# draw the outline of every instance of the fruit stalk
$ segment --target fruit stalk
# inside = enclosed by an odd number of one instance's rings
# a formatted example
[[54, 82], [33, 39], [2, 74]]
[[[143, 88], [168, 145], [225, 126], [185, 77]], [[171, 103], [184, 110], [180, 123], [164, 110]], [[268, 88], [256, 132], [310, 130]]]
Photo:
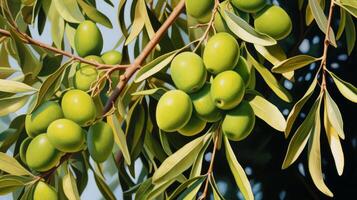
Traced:
[[120, 80], [118, 84], [112, 93], [107, 102], [105, 106], [103, 111], [103, 115], [104, 115], [111, 110], [116, 100], [119, 96], [126, 84], [129, 80], [140, 67], [147, 57], [159, 42], [162, 37], [177, 18], [178, 17], [185, 6], [185, 0], [181, 0], [177, 6], [174, 9], [167, 19], [158, 30], [153, 37], [145, 47], [139, 56], [135, 59], [133, 63], [126, 68], [124, 74], [120, 76]]
[[[40, 41], [36, 40], [32, 38], [28, 35], [19, 31], [16, 31], [23, 37], [19, 39], [23, 42], [28, 44], [37, 46], [48, 50], [65, 56], [77, 61], [87, 64], [92, 65], [99, 69], [107, 69], [114, 68], [118, 70], [122, 70], [127, 68], [131, 65], [113, 65], [103, 64], [96, 62], [87, 60], [79, 56], [70, 53], [65, 51], [46, 44]], [[0, 35], [7, 37], [11, 37], [11, 33], [8, 31], [4, 29], [0, 29]]]

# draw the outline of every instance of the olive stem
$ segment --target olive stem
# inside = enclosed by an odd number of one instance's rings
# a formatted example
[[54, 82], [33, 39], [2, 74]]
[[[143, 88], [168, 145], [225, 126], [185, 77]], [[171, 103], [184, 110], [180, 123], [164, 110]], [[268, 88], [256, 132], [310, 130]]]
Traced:
[[[212, 14], [209, 22], [207, 23], [207, 27], [201, 38], [200, 38], [198, 43], [194, 50], [192, 51], [195, 52], [196, 52], [202, 43], [207, 37], [210, 30], [212, 28], [214, 29], [213, 25], [215, 18], [215, 16], [218, 11], [219, 4], [219, 0], [215, 0], [215, 2], [214, 6], [212, 10]], [[198, 25], [202, 26], [202, 24], [200, 24]]]
[[126, 84], [136, 71], [141, 68], [142, 63], [144, 62], [146, 58], [152, 51], [159, 42], [162, 37], [177, 18], [178, 17], [185, 6], [185, 0], [180, 0], [179, 4], [176, 6], [167, 19], [158, 30], [154, 35], [146, 46], [136, 59], [135, 59], [133, 63], [129, 65], [130, 66], [125, 69], [125, 73], [120, 76], [120, 80], [118, 84], [112, 93], [107, 102], [105, 106], [103, 111], [103, 115], [110, 111], [114, 104], [116, 100], [119, 96]]
[[[86, 60], [86, 59], [63, 50], [46, 44], [40, 41], [34, 39], [28, 35], [17, 30], [17, 33], [21, 35], [22, 36], [21, 41], [27, 44], [33, 45], [46, 49], [55, 53], [60, 54], [73, 59], [74, 60], [84, 63], [95, 66], [99, 69], [110, 69], [114, 68], [118, 70], [124, 69], [130, 66], [131, 65], [114, 65], [102, 64], [94, 61]], [[7, 37], [11, 37], [11, 33], [8, 31], [4, 29], [0, 29], [0, 34], [3, 36]]]
[[324, 41], [324, 47], [323, 54], [321, 58], [320, 69], [322, 69], [322, 73], [321, 88], [321, 93], [325, 92], [326, 88], [326, 77], [327, 65], [326, 67], [327, 59], [328, 50], [330, 43], [329, 36], [331, 28], [331, 24], [333, 15], [333, 10], [335, 5], [334, 0], [331, 0], [329, 12], [327, 26], [327, 28]]
[[212, 153], [211, 158], [210, 164], [208, 170], [206, 174], [207, 178], [206, 180], [204, 189], [202, 194], [199, 198], [199, 200], [203, 200], [206, 199], [208, 191], [208, 185], [210, 181], [212, 173], [213, 173], [213, 167], [216, 153], [218, 145], [219, 137], [220, 132], [219, 129], [218, 130], [214, 136], [214, 145]]

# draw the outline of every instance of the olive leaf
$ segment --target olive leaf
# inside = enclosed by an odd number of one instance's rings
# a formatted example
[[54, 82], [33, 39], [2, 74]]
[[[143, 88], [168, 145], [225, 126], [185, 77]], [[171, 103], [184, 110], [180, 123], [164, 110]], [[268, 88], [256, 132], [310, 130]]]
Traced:
[[263, 46], [269, 46], [274, 45], [278, 42], [276, 40], [269, 36], [258, 32], [244, 20], [238, 16], [233, 13], [226, 10], [223, 15], [224, 18], [227, 25], [231, 31], [241, 39], [247, 42], [260, 45]]
[[326, 113], [329, 121], [336, 132], [343, 140], [345, 137], [344, 131], [343, 128], [343, 123], [342, 116], [339, 109], [337, 105], [334, 101], [326, 89], [325, 93], [325, 97], [324, 95]]
[[321, 96], [319, 96], [313, 105], [305, 119], [296, 131], [291, 139], [289, 143], [288, 149], [285, 156], [284, 161], [282, 165], [282, 169], [285, 169], [295, 162], [303, 150], [306, 145], [308, 141], [309, 137], [314, 130], [315, 123], [316, 117], [315, 117], [319, 111], [320, 106], [321, 102]]
[[19, 96], [15, 95], [10, 97], [0, 99], [0, 116], [4, 116], [9, 114], [15, 112], [24, 106], [28, 101], [31, 96], [32, 95], [23, 95]]
[[336, 39], [339, 40], [343, 33], [345, 29], [346, 21], [346, 11], [344, 9], [340, 7], [339, 12], [340, 10], [340, 22], [338, 28], [337, 34], [336, 35]]
[[324, 109], [324, 125], [326, 134], [329, 144], [335, 163], [338, 174], [341, 176], [343, 172], [344, 166], [344, 157], [342, 148], [339, 135], [338, 134], [331, 123], [328, 118], [327, 103], [326, 99], [327, 97], [325, 94]]
[[284, 117], [277, 107], [262, 97], [263, 96], [255, 95], [250, 101], [249, 99], [249, 103], [252, 107], [256, 116], [260, 118], [270, 125], [272, 127], [279, 131], [284, 131], [286, 127], [286, 121]]
[[350, 55], [352, 52], [355, 46], [356, 42], [356, 27], [350, 14], [346, 14], [346, 22], [345, 29], [346, 37], [346, 41], [348, 53]]
[[224, 139], [225, 149], [226, 158], [230, 168], [235, 180], [238, 187], [243, 195], [244, 198], [248, 200], [253, 200], [254, 198], [253, 192], [248, 179], [246, 175], [244, 170], [239, 163], [229, 142], [228, 138], [225, 136], [222, 138]]
[[79, 194], [77, 187], [76, 181], [71, 171], [68, 168], [67, 173], [63, 178], [62, 182], [63, 186], [63, 190], [66, 196], [69, 200], [78, 200], [80, 199]]
[[144, 2], [140, 0], [136, 2], [135, 11], [134, 21], [133, 22], [131, 28], [130, 34], [127, 38], [125, 44], [126, 45], [130, 44], [135, 38], [137, 38], [140, 33], [144, 27], [145, 24], [144, 13], [142, 13], [141, 9]]
[[161, 99], [160, 98], [167, 90], [164, 88], [158, 87], [160, 88], [157, 88], [145, 90], [140, 91], [132, 93], [131, 95], [134, 96], [144, 96], [149, 95], [151, 96], [157, 100]]
[[155, 172], [153, 176], [153, 183], [155, 184], [159, 184], [177, 177], [179, 175], [183, 172], [187, 170], [192, 164], [207, 140], [211, 137], [211, 133], [204, 135], [188, 143], [174, 153], [166, 159], [165, 160]]
[[6, 67], [0, 67], [0, 79], [5, 79], [12, 75], [13, 74], [19, 71], [17, 70], [12, 68]]
[[317, 188], [322, 192], [328, 196], [333, 197], [333, 194], [325, 184], [323, 178], [321, 166], [321, 160], [320, 139], [321, 128], [320, 113], [320, 109], [322, 97], [318, 101], [318, 103], [317, 108], [314, 115], [314, 119], [310, 120], [314, 122], [312, 125], [310, 132], [309, 140], [308, 157], [308, 168], [312, 179]]
[[34, 175], [23, 167], [21, 165], [15, 158], [11, 157], [5, 153], [0, 152], [0, 170], [8, 173], [12, 175], [21, 176], [26, 175], [30, 176], [34, 176]]
[[296, 70], [306, 66], [317, 61], [321, 59], [322, 58], [316, 58], [311, 56], [305, 55], [297, 55], [299, 56], [295, 56], [282, 61], [274, 65], [273, 69], [272, 67], [272, 72], [279, 73], [284, 73]]
[[85, 19], [81, 12], [77, 3], [77, 1], [69, 0], [53, 0], [53, 2], [58, 12], [66, 21], [73, 23], [80, 23], [84, 21]]
[[37, 91], [37, 89], [30, 86], [24, 83], [18, 82], [19, 81], [8, 80], [0, 79], [0, 92], [17, 93], [32, 92]]
[[285, 131], [285, 137], [287, 138], [297, 117], [303, 107], [308, 100], [311, 96], [316, 87], [317, 83], [317, 81], [316, 77], [315, 77], [303, 97], [297, 101], [297, 102], [290, 111], [289, 115], [287, 119], [287, 123]]
[[335, 3], [344, 9], [356, 18], [357, 18], [357, 9], [356, 2], [353, 0], [338, 0], [333, 2], [335, 2]]
[[346, 98], [355, 103], [357, 103], [357, 88], [355, 87], [351, 84], [345, 81], [344, 81], [337, 76], [333, 73], [332, 72], [327, 70], [328, 72], [331, 76], [333, 80], [341, 94]]
[[113, 28], [112, 24], [108, 18], [107, 16], [106, 16], [91, 5], [86, 3], [84, 0], [77, 0], [78, 3], [83, 10], [86, 15], [92, 20], [105, 26], [109, 28]]
[[34, 180], [33, 179], [33, 178], [27, 176], [11, 175], [3, 175], [1, 176], [0, 177], [0, 195], [3, 195], [14, 191], [24, 186]]
[[202, 175], [198, 176], [191, 178], [187, 180], [175, 189], [169, 197], [168, 199], [171, 200], [175, 199], [178, 195], [182, 193], [185, 189], [191, 185], [197, 183], [195, 182], [200, 182], [202, 183], [206, 178], [206, 176], [205, 175]]
[[43, 3], [43, 7], [46, 14], [51, 22], [51, 37], [54, 43], [58, 48], [62, 48], [62, 42], [64, 34], [65, 26], [65, 22], [63, 18], [57, 10], [56, 7], [56, 3], [53, 1], [44, 1]]

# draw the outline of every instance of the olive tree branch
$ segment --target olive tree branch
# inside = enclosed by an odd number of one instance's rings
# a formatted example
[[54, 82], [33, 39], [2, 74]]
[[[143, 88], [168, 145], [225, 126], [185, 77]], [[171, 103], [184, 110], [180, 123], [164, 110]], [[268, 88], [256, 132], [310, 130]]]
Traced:
[[134, 60], [132, 64], [131, 64], [126, 68], [124, 74], [120, 75], [120, 80], [118, 84], [112, 93], [107, 102], [105, 106], [103, 111], [103, 115], [110, 111], [114, 104], [116, 100], [119, 96], [126, 84], [136, 71], [141, 68], [142, 63], [144, 62], [146, 58], [151, 52], [159, 42], [162, 37], [166, 32], [168, 29], [174, 22], [180, 14], [183, 9], [185, 5], [185, 0], [180, 0], [179, 4], [176, 6], [167, 19], [158, 30], [154, 35], [138, 57]]
[[211, 177], [211, 176], [213, 172], [213, 168], [216, 152], [218, 147], [218, 143], [219, 139], [220, 130], [219, 127], [215, 135], [214, 136], [214, 144], [212, 153], [211, 158], [210, 164], [208, 170], [206, 174], [207, 178], [206, 180], [204, 189], [202, 194], [199, 198], [199, 200], [201, 200], [206, 199], [208, 191], [208, 187]]
[[[118, 70], [124, 69], [130, 66], [128, 65], [114, 65], [102, 64], [94, 61], [86, 60], [86, 59], [63, 50], [49, 45], [42, 42], [34, 39], [28, 35], [22, 32], [18, 31], [16, 32], [22, 36], [21, 38], [20, 36], [21, 41], [24, 43], [37, 46], [41, 48], [46, 49], [55, 53], [63, 55], [77, 61], [91, 65], [92, 65], [99, 69], [110, 69], [114, 68]], [[4, 29], [0, 29], [0, 34], [3, 36], [7, 37], [11, 37], [11, 33], [8, 31]]]

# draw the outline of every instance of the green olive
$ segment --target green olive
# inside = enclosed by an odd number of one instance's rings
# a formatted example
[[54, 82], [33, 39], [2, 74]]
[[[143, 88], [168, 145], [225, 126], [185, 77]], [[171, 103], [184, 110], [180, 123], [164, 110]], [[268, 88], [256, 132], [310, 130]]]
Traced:
[[98, 55], [101, 53], [103, 46], [103, 40], [102, 35], [96, 24], [91, 21], [87, 20], [79, 24], [76, 30], [74, 38], [75, 46], [75, 48], [79, 56], [84, 57], [90, 55]]
[[55, 102], [51, 101], [47, 101], [42, 104], [34, 111], [30, 114], [26, 115], [25, 124], [25, 128], [27, 133], [29, 137], [34, 137], [41, 133], [46, 132], [46, 130], [50, 123], [51, 123], [55, 120], [63, 117], [63, 113], [61, 108], [59, 104]]
[[90, 127], [87, 136], [87, 142], [88, 150], [92, 158], [97, 162], [103, 162], [108, 158], [112, 151], [114, 143], [114, 140], [112, 128], [106, 123], [101, 121], [102, 122], [98, 122]]

